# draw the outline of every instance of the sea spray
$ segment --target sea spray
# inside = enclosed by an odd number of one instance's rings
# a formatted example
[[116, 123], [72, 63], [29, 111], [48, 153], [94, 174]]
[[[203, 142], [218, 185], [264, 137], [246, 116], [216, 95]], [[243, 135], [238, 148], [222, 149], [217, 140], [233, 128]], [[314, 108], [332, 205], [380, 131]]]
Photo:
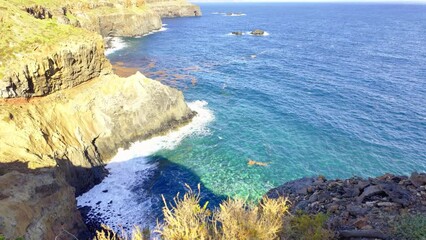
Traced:
[[119, 37], [110, 37], [112, 38], [108, 38], [107, 41], [109, 45], [109, 46], [105, 51], [105, 55], [109, 55], [113, 53], [126, 47], [127, 47], [127, 45], [123, 39]]
[[79, 207], [90, 207], [90, 211], [87, 215], [88, 220], [94, 220], [110, 226], [118, 231], [121, 225], [124, 229], [129, 229], [134, 225], [148, 226], [152, 227], [155, 223], [152, 218], [150, 212], [152, 203], [150, 198], [139, 191], [137, 197], [132, 191], [132, 186], [141, 184], [152, 176], [152, 172], [156, 169], [158, 163], [152, 163], [148, 161], [148, 157], [161, 150], [168, 149], [174, 149], [184, 139], [191, 136], [203, 136], [211, 134], [207, 125], [214, 120], [213, 112], [207, 108], [207, 102], [203, 101], [197, 101], [187, 104], [191, 109], [198, 113], [189, 124], [167, 134], [163, 136], [159, 136], [148, 140], [133, 143], [128, 150], [120, 149], [117, 154], [106, 167], [110, 174], [99, 184], [86, 193], [76, 199]]

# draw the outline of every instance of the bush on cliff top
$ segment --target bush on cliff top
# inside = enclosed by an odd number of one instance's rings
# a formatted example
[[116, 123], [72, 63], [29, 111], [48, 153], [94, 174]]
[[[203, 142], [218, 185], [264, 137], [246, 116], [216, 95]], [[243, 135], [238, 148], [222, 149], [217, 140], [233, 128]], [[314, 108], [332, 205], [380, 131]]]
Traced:
[[426, 239], [426, 216], [424, 215], [418, 214], [416, 215], [404, 215], [398, 219], [398, 220], [395, 225], [395, 234], [398, 239], [405, 239], [409, 240], [414, 239]]
[[[324, 228], [325, 221], [327, 220], [327, 216], [323, 214], [315, 215], [298, 214], [291, 216], [288, 212], [288, 201], [284, 198], [272, 199], [264, 197], [258, 205], [250, 204], [243, 200], [239, 199], [229, 199], [221, 203], [219, 207], [212, 212], [207, 208], [208, 204], [200, 205], [200, 189], [196, 192], [188, 187], [188, 192], [180, 199], [179, 194], [174, 199], [174, 205], [167, 204], [166, 200], [163, 198], [165, 205], [163, 208], [164, 218], [164, 224], [157, 226], [155, 232], [159, 234], [162, 239], [180, 239], [184, 240], [195, 239], [219, 239], [224, 240], [247, 239], [332, 239], [332, 232]], [[126, 234], [118, 235], [108, 228], [104, 228], [104, 230], [98, 231], [95, 239], [102, 240], [122, 240], [126, 239], [139, 240], [149, 239], [149, 235], [143, 235], [139, 228], [135, 228], [132, 238], [128, 238]]]

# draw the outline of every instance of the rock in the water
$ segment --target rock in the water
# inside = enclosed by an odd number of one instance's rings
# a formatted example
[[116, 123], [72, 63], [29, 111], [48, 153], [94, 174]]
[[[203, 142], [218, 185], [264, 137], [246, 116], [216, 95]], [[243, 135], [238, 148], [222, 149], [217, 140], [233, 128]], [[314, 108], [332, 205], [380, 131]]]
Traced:
[[235, 35], [241, 36], [242, 34], [243, 36], [243, 32], [239, 31], [235, 31], [230, 34]]
[[265, 33], [265, 31], [260, 29], [256, 29], [252, 31], [251, 34], [257, 36], [263, 36]]

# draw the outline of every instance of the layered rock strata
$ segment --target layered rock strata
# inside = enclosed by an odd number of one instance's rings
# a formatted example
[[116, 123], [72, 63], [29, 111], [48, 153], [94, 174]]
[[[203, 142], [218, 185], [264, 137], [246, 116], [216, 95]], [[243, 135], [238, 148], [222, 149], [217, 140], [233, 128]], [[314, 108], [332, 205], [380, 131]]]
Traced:
[[0, 42], [0, 99], [0, 146], [0, 234], [9, 239], [21, 237], [28, 239], [72, 239], [76, 236], [85, 236], [87, 230], [76, 207], [75, 197], [102, 180], [106, 173], [104, 166], [119, 149], [128, 147], [132, 141], [145, 139], [153, 135], [161, 134], [190, 121], [194, 114], [186, 104], [182, 93], [138, 73], [127, 78], [121, 78], [112, 73], [111, 65], [104, 55], [104, 44], [102, 36], [131, 36], [140, 35], [161, 27], [160, 16], [140, 1], [68, 1], [49, 0], [44, 2], [45, 6], [32, 7], [25, 5], [26, 1], [0, 1], [0, 30], [3, 36]]
[[156, 12], [162, 17], [182, 17], [197, 16], [201, 16], [202, 14], [200, 7], [193, 4], [188, 3], [187, 1], [177, 0], [146, 0], [146, 2], [150, 9], [154, 10]]

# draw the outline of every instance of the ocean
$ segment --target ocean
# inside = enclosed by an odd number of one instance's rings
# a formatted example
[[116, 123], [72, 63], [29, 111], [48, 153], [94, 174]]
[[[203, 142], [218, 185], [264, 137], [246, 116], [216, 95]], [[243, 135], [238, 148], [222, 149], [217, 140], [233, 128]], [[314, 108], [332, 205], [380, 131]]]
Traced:
[[[78, 199], [78, 205], [91, 207], [87, 219], [96, 219], [114, 227], [120, 226], [129, 227], [135, 225], [154, 226], [157, 218], [161, 219], [162, 195], [170, 202], [178, 192], [184, 193], [186, 183], [195, 189], [200, 184], [203, 198], [212, 208], [227, 197], [239, 197], [255, 202], [268, 190], [289, 181], [306, 176], [322, 175], [329, 178], [367, 177], [390, 173], [407, 175], [414, 171], [426, 172], [426, 5], [366, 4], [260, 3], [230, 4], [201, 4], [204, 17], [165, 19], [162, 31], [144, 37], [116, 39], [119, 48], [109, 50], [108, 57], [113, 64], [139, 70], [148, 76], [183, 91], [187, 102], [198, 114], [192, 123], [167, 135], [141, 142], [134, 143], [130, 149], [121, 150], [107, 167], [111, 174], [101, 183]], [[249, 35], [254, 28], [266, 30], [265, 36]], [[262, 163], [266, 166], [248, 164], [250, 160]], [[232, 31], [242, 31], [242, 36], [231, 35]], [[240, 13], [235, 16], [226, 16], [229, 12]]]

